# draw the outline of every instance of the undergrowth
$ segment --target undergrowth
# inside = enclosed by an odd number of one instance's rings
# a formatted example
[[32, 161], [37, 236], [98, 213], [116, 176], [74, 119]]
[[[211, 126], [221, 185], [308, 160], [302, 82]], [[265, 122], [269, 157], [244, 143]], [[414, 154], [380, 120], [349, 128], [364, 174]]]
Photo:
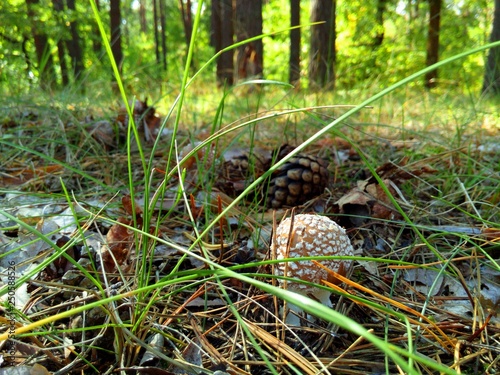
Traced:
[[[121, 85], [122, 111], [114, 103], [93, 102], [92, 98], [32, 97], [24, 101], [3, 98], [2, 137], [0, 142], [2, 178], [2, 261], [11, 261], [35, 243], [42, 243], [34, 261], [23, 258], [22, 273], [16, 274], [15, 289], [29, 291], [28, 303], [10, 313], [16, 331], [2, 331], [0, 340], [10, 339], [16, 348], [15, 365], [41, 363], [55, 373], [125, 371], [138, 366], [150, 366], [192, 374], [219, 370], [242, 374], [291, 373], [447, 373], [498, 372], [499, 330], [494, 313], [498, 306], [498, 241], [500, 166], [498, 162], [498, 117], [493, 100], [458, 94], [446, 88], [431, 93], [409, 86], [413, 77], [381, 92], [297, 92], [284, 83], [258, 81], [223, 90], [189, 76], [189, 58], [180, 88], [152, 103], [163, 116], [159, 131], [166, 134], [146, 143], [140, 118], [133, 119], [133, 99]], [[322, 156], [330, 162], [331, 181], [324, 195], [298, 208], [296, 212], [320, 211], [344, 225], [356, 250], [355, 266], [341, 287], [331, 286], [335, 309], [330, 309], [309, 298], [302, 298], [278, 287], [269, 250], [274, 225], [288, 213], [284, 210], [266, 210], [253, 193], [285, 160], [302, 151]], [[251, 181], [241, 195], [229, 196], [217, 188], [223, 156], [231, 149], [275, 150], [286, 142], [298, 148]], [[362, 183], [373, 185], [378, 192], [375, 201], [390, 211], [384, 214], [370, 206], [349, 212], [338, 204]], [[302, 327], [287, 327], [280, 311], [283, 301], [294, 302], [319, 319]], [[19, 211], [20, 206], [55, 205], [67, 206], [70, 231], [63, 233], [64, 225], [46, 227], [61, 211], [33, 215]], [[104, 145], [93, 134], [104, 124], [112, 129], [113, 147]], [[45, 355], [27, 356], [23, 345], [33, 345]], [[116, 124], [120, 110], [129, 119], [125, 127]], [[4, 282], [0, 295], [7, 296], [13, 285]], [[249, 159], [250, 171], [257, 171], [256, 160]], [[68, 268], [78, 283], [68, 282]], [[87, 255], [76, 259], [75, 250]]]

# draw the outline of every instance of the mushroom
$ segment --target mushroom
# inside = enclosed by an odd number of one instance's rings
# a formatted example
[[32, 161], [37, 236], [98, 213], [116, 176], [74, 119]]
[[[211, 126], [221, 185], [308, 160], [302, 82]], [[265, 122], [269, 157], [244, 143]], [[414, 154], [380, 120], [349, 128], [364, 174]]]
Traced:
[[[293, 217], [293, 226], [291, 230], [292, 218], [287, 218], [278, 225], [275, 237], [271, 247], [272, 252], [278, 260], [288, 258], [295, 258], [309, 256], [352, 256], [354, 251], [349, 238], [346, 234], [345, 230], [330, 219], [324, 216], [308, 214], [300, 214]], [[321, 280], [326, 280], [333, 283], [339, 283], [331, 274], [324, 269], [319, 267], [309, 260], [302, 261], [277, 263], [274, 274], [321, 285]], [[328, 307], [332, 307], [328, 290], [289, 280], [279, 279], [279, 283], [287, 289], [305, 296], [310, 295]], [[344, 276], [349, 268], [352, 260], [336, 259], [322, 260], [321, 262], [325, 267]], [[289, 311], [286, 316], [286, 323], [293, 325], [300, 325], [300, 320], [297, 315]], [[288, 309], [301, 314], [301, 309], [288, 302]]]

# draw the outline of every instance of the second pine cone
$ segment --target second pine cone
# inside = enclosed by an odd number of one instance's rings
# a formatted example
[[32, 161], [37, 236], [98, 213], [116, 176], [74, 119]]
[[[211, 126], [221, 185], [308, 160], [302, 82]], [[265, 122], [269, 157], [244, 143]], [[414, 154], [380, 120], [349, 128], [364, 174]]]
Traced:
[[[329, 175], [327, 168], [329, 164], [323, 159], [309, 154], [301, 153], [291, 158], [276, 170], [272, 174], [262, 185], [255, 195], [269, 208], [277, 208], [301, 205], [323, 193], [328, 183]], [[230, 196], [239, 194], [252, 182], [268, 170], [273, 164], [282, 159], [295, 148], [288, 145], [283, 145], [277, 151], [267, 154], [261, 150], [255, 151], [250, 155], [233, 155], [225, 160], [218, 187]], [[253, 166], [251, 171], [249, 165]]]

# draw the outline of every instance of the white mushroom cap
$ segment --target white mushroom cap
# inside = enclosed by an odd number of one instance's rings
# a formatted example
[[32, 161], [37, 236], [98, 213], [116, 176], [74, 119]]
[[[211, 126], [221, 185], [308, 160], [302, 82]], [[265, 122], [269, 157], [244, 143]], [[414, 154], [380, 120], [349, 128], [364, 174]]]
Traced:
[[[289, 217], [278, 225], [272, 247], [275, 252], [277, 259], [294, 258], [309, 256], [352, 256], [354, 251], [349, 238], [344, 229], [325, 216], [306, 214], [294, 215], [292, 231], [290, 228], [292, 221]], [[297, 261], [299, 262], [277, 263], [275, 269], [275, 274], [279, 276], [285, 276], [321, 285], [321, 280], [327, 280], [334, 283], [338, 282], [324, 269], [319, 267], [310, 261]], [[330, 292], [315, 287], [287, 280], [287, 289], [304, 295], [311, 294], [326, 305], [331, 306], [329, 299]], [[322, 260], [321, 263], [327, 268], [345, 276], [352, 260], [337, 260]], [[284, 280], [280, 279], [280, 284], [284, 285]]]

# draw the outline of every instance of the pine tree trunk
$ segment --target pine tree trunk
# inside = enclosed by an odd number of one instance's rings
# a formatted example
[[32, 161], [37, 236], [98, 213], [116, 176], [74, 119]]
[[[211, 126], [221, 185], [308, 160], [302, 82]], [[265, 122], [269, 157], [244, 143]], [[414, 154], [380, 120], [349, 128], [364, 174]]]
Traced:
[[[212, 7], [211, 22], [212, 26], [211, 43], [215, 50], [217, 52], [233, 44], [233, 34], [234, 36], [232, 17], [233, 12], [231, 0], [212, 0]], [[232, 86], [234, 83], [234, 74], [233, 51], [228, 51], [221, 54], [217, 61], [216, 77], [218, 85], [225, 86]]]
[[[67, 86], [69, 83], [69, 79], [68, 68], [66, 62], [65, 43], [61, 34], [57, 41], [57, 45], [59, 64], [61, 72], [62, 84], [63, 86]], [[54, 8], [55, 17], [60, 26], [64, 28], [64, 20], [62, 15], [64, 11], [64, 5], [63, 0], [52, 0], [53, 10]]]
[[167, 41], [166, 36], [167, 38], [166, 31], [166, 12], [165, 5], [163, 0], [159, 0], [160, 20], [161, 32], [160, 37], [161, 35], [161, 59], [164, 72], [165, 71], [167, 71]]
[[145, 34], [148, 32], [148, 25], [146, 19], [146, 12], [147, 14], [146, 5], [146, 0], [139, 0], [139, 12], [140, 28], [141, 32]]
[[[73, 65], [73, 69], [74, 77], [77, 78], [81, 75], [84, 69], [83, 60], [82, 42], [78, 32], [78, 24], [75, 18], [70, 23], [70, 28], [71, 40], [67, 40], [66, 47], [71, 58]], [[75, 4], [75, 0], [67, 0], [67, 6], [70, 11], [74, 14], [76, 14]]]
[[336, 0], [313, 0], [311, 14], [311, 22], [325, 22], [311, 27], [310, 54], [309, 75], [310, 87], [314, 89], [318, 87], [326, 89], [333, 89], [335, 84], [335, 68], [336, 52], [335, 48], [336, 34], [335, 14], [336, 14]]
[[111, 47], [114, 59], [117, 65], [120, 73], [122, 69], [123, 55], [121, 39], [121, 17], [120, 0], [110, 0], [110, 18], [111, 40]]
[[37, 67], [39, 72], [39, 81], [41, 86], [46, 89], [52, 87], [55, 83], [55, 74], [53, 58], [50, 52], [50, 47], [47, 35], [40, 31], [38, 18], [36, 15], [36, 7], [39, 3], [39, 0], [26, 0], [28, 18], [31, 23], [31, 30], [34, 42], [38, 65]]
[[159, 23], [159, 9], [158, 0], [153, 0], [153, 22], [154, 32], [155, 48], [155, 52], [156, 62], [158, 65], [161, 63], [160, 52], [160, 44], [159, 27], [158, 29]]
[[[238, 43], [239, 42], [262, 34], [262, 0], [235, 0], [235, 31]], [[238, 48], [237, 62], [238, 70], [238, 78], [241, 79], [253, 77], [262, 77], [263, 69], [263, 44], [261, 38], [252, 42], [246, 44]]]
[[[484, 78], [483, 87], [482, 89], [483, 93], [491, 93], [495, 95], [500, 95], [500, 47], [495, 47], [490, 50], [488, 55]], [[500, 40], [500, 0], [495, 0], [495, 4], [493, 24], [490, 38], [490, 42], [496, 42]]]
[[191, 40], [192, 32], [192, 28], [193, 26], [192, 22], [191, 1], [189, 0], [185, 0], [186, 4], [184, 6], [184, 0], [179, 0], [180, 4], [181, 12], [185, 35], [186, 45], [189, 45]]
[[[92, 22], [92, 32], [93, 36], [92, 41], [92, 49], [96, 55], [97, 54], [99, 58], [102, 53], [102, 43], [101, 41], [99, 28], [96, 22]], [[94, 0], [97, 9], [100, 10], [100, 1], [98, 0]]]
[[381, 46], [384, 38], [385, 33], [384, 26], [384, 15], [386, 7], [387, 1], [388, 0], [377, 0], [376, 19], [377, 25], [377, 29], [376, 34], [374, 40], [374, 47], [376, 48]]
[[[289, 80], [290, 84], [295, 85], [299, 85], [300, 75], [300, 61], [301, 39], [301, 32], [300, 28], [290, 30], [290, 48], [289, 71]], [[290, 0], [291, 20], [291, 27], [300, 25], [300, 0]]]
[[[439, 58], [439, 45], [440, 23], [440, 15], [442, 4], [442, 0], [429, 0], [429, 16], [428, 35], [427, 48], [426, 67], [430, 66], [438, 62]], [[438, 73], [436, 69], [435, 69], [425, 75], [425, 87], [430, 89], [436, 86]]]

